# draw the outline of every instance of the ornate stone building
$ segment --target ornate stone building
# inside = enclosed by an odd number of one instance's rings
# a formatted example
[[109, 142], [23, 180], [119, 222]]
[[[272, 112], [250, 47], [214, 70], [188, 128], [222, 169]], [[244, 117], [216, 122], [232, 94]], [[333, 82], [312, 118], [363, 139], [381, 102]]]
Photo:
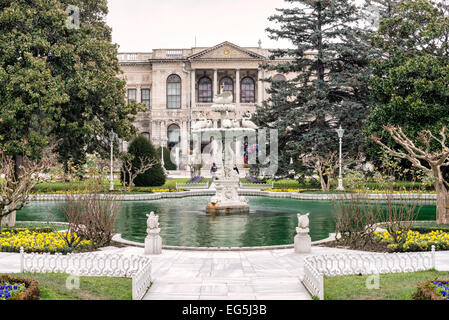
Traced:
[[[197, 121], [205, 118], [212, 119], [215, 127], [219, 125], [219, 115], [210, 111], [214, 96], [222, 88], [226, 91], [232, 92], [237, 110], [237, 117], [241, 118], [244, 113], [253, 113], [266, 97], [267, 83], [259, 80], [268, 77], [274, 77], [280, 80], [285, 79], [284, 75], [268, 74], [259, 66], [268, 60], [270, 50], [259, 47], [244, 48], [228, 42], [224, 42], [213, 47], [205, 48], [177, 49], [157, 49], [150, 53], [119, 53], [119, 59], [127, 85], [127, 98], [146, 105], [147, 111], [139, 114], [136, 120], [135, 125], [140, 133], [148, 137], [156, 147], [162, 145], [169, 148], [174, 156], [179, 170], [187, 170], [188, 157], [192, 148], [191, 135], [191, 126]], [[122, 147], [126, 149], [126, 141]]]

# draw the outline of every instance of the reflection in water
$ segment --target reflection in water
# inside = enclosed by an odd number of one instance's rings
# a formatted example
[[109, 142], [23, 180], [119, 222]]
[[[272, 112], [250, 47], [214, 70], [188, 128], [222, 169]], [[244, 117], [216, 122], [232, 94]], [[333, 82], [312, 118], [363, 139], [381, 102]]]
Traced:
[[[332, 203], [325, 201], [309, 201], [255, 197], [248, 197], [251, 213], [243, 213], [224, 215], [205, 214], [205, 207], [209, 201], [210, 197], [191, 197], [193, 198], [169, 199], [153, 201], [123, 201], [117, 220], [117, 230], [126, 239], [139, 242], [143, 242], [146, 235], [146, 214], [152, 211], [159, 215], [163, 245], [217, 247], [228, 247], [277, 245], [293, 243], [297, 221], [296, 213], [310, 213], [310, 234], [313, 241], [324, 239], [331, 233], [335, 231], [335, 223], [332, 214]], [[62, 210], [63, 202], [33, 202], [17, 214], [18, 221], [64, 221]], [[419, 220], [435, 220], [435, 205], [423, 205], [419, 215]]]

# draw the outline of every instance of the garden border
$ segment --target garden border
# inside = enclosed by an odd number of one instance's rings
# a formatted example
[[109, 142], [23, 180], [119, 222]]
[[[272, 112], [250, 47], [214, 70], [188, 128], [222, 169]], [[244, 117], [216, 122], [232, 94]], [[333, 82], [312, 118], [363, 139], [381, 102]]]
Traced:
[[133, 300], [141, 300], [145, 295], [151, 284], [152, 279], [151, 274], [152, 266], [150, 257], [132, 255], [114, 254], [86, 253], [69, 254], [65, 255], [60, 254], [36, 253], [24, 253], [23, 247], [20, 248], [20, 272], [41, 273], [51, 273], [58, 272], [78, 276], [95, 276], [126, 277], [132, 279], [132, 296]]
[[302, 283], [313, 297], [317, 297], [321, 300], [324, 300], [324, 276], [334, 276], [360, 274], [378, 274], [408, 272], [412, 272], [435, 269], [435, 246], [432, 246], [432, 250], [428, 252], [395, 253], [347, 254], [317, 255], [306, 257], [304, 260], [304, 276]]

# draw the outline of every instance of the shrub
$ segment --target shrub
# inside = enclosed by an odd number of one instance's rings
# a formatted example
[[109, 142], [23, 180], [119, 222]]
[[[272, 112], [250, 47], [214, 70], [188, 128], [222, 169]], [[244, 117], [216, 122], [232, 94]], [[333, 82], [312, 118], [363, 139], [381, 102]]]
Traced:
[[375, 243], [374, 233], [380, 220], [381, 210], [379, 203], [368, 201], [352, 195], [348, 197], [333, 200], [333, 210], [336, 226], [336, 233], [339, 237], [337, 241], [347, 246], [356, 247], [364, 246]]
[[39, 300], [39, 294], [40, 296], [38, 285], [38, 281], [31, 279], [25, 278], [13, 277], [6, 275], [0, 275], [0, 285], [4, 283], [17, 284], [23, 283], [25, 286], [25, 291], [8, 299], [9, 300]]
[[[140, 162], [142, 158], [151, 159], [160, 159], [160, 156], [152, 144], [148, 139], [143, 136], [138, 136], [131, 142], [128, 148], [128, 153], [132, 158], [132, 168], [139, 168], [141, 164]], [[134, 181], [134, 185], [139, 187], [156, 186], [161, 186], [165, 184], [166, 177], [161, 164], [159, 163], [153, 166], [144, 173], [140, 174], [136, 177]], [[128, 174], [126, 170], [122, 170], [121, 177], [122, 182], [128, 182]], [[132, 170], [135, 172], [135, 169]]]
[[[68, 193], [66, 196], [66, 202], [63, 208], [63, 212], [68, 224], [68, 230], [73, 233], [77, 234], [79, 238], [71, 237], [69, 233], [60, 233], [60, 237], [64, 240], [68, 247], [74, 248], [78, 247], [82, 240], [91, 240], [93, 248], [97, 248], [109, 245], [113, 237], [116, 217], [121, 205], [115, 194], [99, 194], [98, 191], [94, 191], [88, 194], [81, 194]], [[98, 190], [93, 186], [91, 190]]]

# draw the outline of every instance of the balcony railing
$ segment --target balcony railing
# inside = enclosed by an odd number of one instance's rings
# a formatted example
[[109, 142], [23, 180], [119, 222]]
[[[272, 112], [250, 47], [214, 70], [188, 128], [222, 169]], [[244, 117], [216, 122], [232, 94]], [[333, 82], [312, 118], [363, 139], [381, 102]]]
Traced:
[[[243, 108], [249, 108], [249, 109], [257, 107], [255, 103], [242, 103], [240, 104], [234, 104], [238, 107]], [[209, 108], [214, 104], [212, 103], [198, 103], [198, 101], [195, 105], [195, 108], [205, 108], [203, 109]]]

